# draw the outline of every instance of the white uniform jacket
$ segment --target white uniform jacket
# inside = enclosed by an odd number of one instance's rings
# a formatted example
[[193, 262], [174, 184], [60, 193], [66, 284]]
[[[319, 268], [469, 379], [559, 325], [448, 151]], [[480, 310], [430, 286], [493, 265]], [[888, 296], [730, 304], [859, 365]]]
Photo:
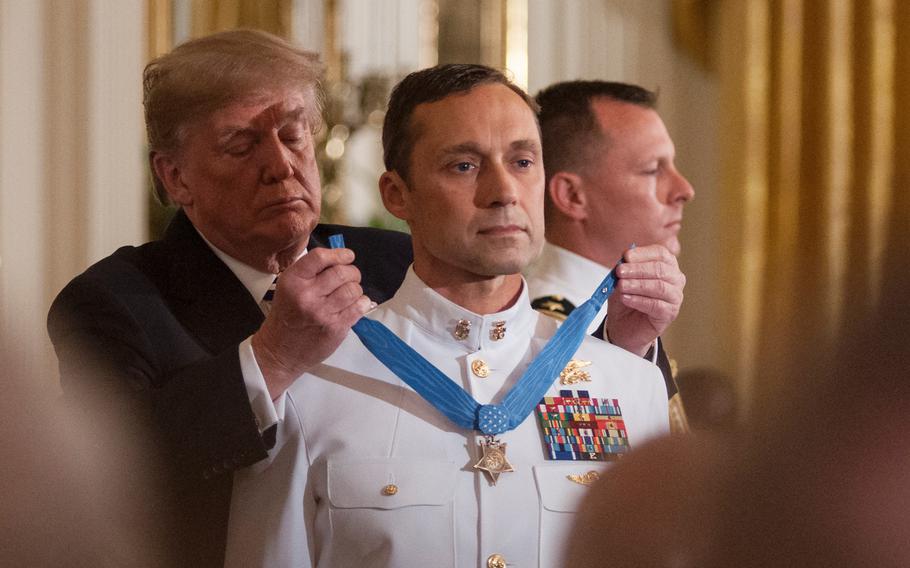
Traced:
[[[611, 269], [566, 249], [545, 242], [540, 256], [526, 272], [525, 278], [527, 282], [531, 301], [548, 296], [559, 296], [572, 303], [577, 308], [589, 298]], [[607, 311], [606, 301], [597, 316], [593, 320], [587, 332], [592, 333], [598, 325], [602, 323]]]
[[[498, 436], [515, 471], [502, 473], [495, 487], [473, 466], [482, 456], [478, 443], [484, 436], [454, 425], [370, 354], [352, 332], [328, 360], [296, 381], [276, 403], [280, 413], [276, 444], [269, 458], [235, 474], [226, 565], [233, 567], [267, 566], [288, 567], [487, 566], [491, 555], [515, 568], [560, 565], [574, 514], [589, 488], [566, 477], [604, 469], [608, 462], [548, 460], [536, 412], [531, 412], [518, 428]], [[398, 294], [368, 316], [383, 323], [481, 403], [499, 402], [558, 327], [555, 321], [531, 310], [526, 290], [511, 309], [484, 317], [467, 311], [429, 288], [410, 270]], [[561, 386], [557, 377], [547, 396], [564, 389], [587, 390], [591, 397], [618, 399], [632, 448], [668, 431], [666, 391], [659, 370], [644, 360], [601, 341], [587, 337], [574, 357], [589, 362], [590, 381]], [[471, 322], [468, 336], [461, 341], [452, 334], [459, 320]], [[472, 362], [483, 361], [489, 373], [484, 379], [472, 372]], [[491, 330], [504, 324], [504, 336], [497, 340]]]

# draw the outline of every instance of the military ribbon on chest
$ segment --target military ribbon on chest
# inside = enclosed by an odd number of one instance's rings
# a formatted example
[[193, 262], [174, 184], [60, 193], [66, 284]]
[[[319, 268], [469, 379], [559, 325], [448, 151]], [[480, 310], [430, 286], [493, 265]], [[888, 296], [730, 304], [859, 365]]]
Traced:
[[618, 399], [602, 398], [591, 398], [588, 391], [561, 390], [556, 397], [544, 397], [537, 406], [537, 414], [542, 427], [549, 460], [606, 461], [617, 459], [630, 449], [628, 438]]

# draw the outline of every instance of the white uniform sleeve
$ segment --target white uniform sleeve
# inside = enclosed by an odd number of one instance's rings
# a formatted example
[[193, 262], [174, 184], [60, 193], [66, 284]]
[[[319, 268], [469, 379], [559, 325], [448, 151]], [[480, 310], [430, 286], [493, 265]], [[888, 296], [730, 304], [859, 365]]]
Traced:
[[231, 498], [225, 564], [225, 568], [276, 567], [310, 568], [314, 563], [312, 554], [316, 503], [309, 478], [310, 468], [305, 438], [300, 426], [301, 421], [291, 396], [286, 394], [275, 401], [275, 406], [285, 408], [279, 412], [287, 417], [277, 425], [276, 444], [268, 458], [235, 472]]

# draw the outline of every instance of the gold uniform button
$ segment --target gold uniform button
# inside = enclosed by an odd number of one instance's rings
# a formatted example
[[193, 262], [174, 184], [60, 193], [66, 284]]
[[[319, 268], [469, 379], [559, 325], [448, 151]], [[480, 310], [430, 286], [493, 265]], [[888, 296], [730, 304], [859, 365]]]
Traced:
[[382, 495], [387, 496], [392, 496], [398, 493], [398, 488], [395, 484], [390, 484], [383, 487], [381, 491]]
[[487, 568], [506, 568], [506, 562], [504, 557], [497, 553], [489, 556], [487, 560]]
[[489, 376], [490, 372], [489, 368], [485, 362], [480, 359], [476, 359], [471, 363], [471, 367], [472, 373], [476, 376], [480, 378], [485, 378]]

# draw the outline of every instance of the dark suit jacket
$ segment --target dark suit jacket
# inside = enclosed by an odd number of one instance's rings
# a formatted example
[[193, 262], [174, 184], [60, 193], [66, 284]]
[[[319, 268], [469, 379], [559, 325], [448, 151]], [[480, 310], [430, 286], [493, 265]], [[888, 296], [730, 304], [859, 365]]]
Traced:
[[[75, 278], [56, 298], [48, 315], [48, 330], [58, 355], [64, 395], [96, 409], [113, 400], [130, 419], [123, 428], [133, 434], [154, 440], [148, 452], [148, 467], [155, 470], [163, 489], [161, 494], [150, 495], [150, 514], [174, 515], [166, 540], [174, 545], [168, 563], [190, 566], [222, 566], [233, 471], [265, 458], [274, 439], [260, 433], [248, 400], [239, 364], [238, 344], [259, 328], [264, 317], [247, 290], [203, 241], [184, 214], [178, 213], [162, 239], [137, 247], [122, 247]], [[324, 246], [329, 234], [343, 233], [347, 247], [354, 250], [365, 293], [378, 303], [386, 300], [398, 289], [413, 255], [407, 234], [381, 230], [319, 225], [311, 237], [309, 248]]]

